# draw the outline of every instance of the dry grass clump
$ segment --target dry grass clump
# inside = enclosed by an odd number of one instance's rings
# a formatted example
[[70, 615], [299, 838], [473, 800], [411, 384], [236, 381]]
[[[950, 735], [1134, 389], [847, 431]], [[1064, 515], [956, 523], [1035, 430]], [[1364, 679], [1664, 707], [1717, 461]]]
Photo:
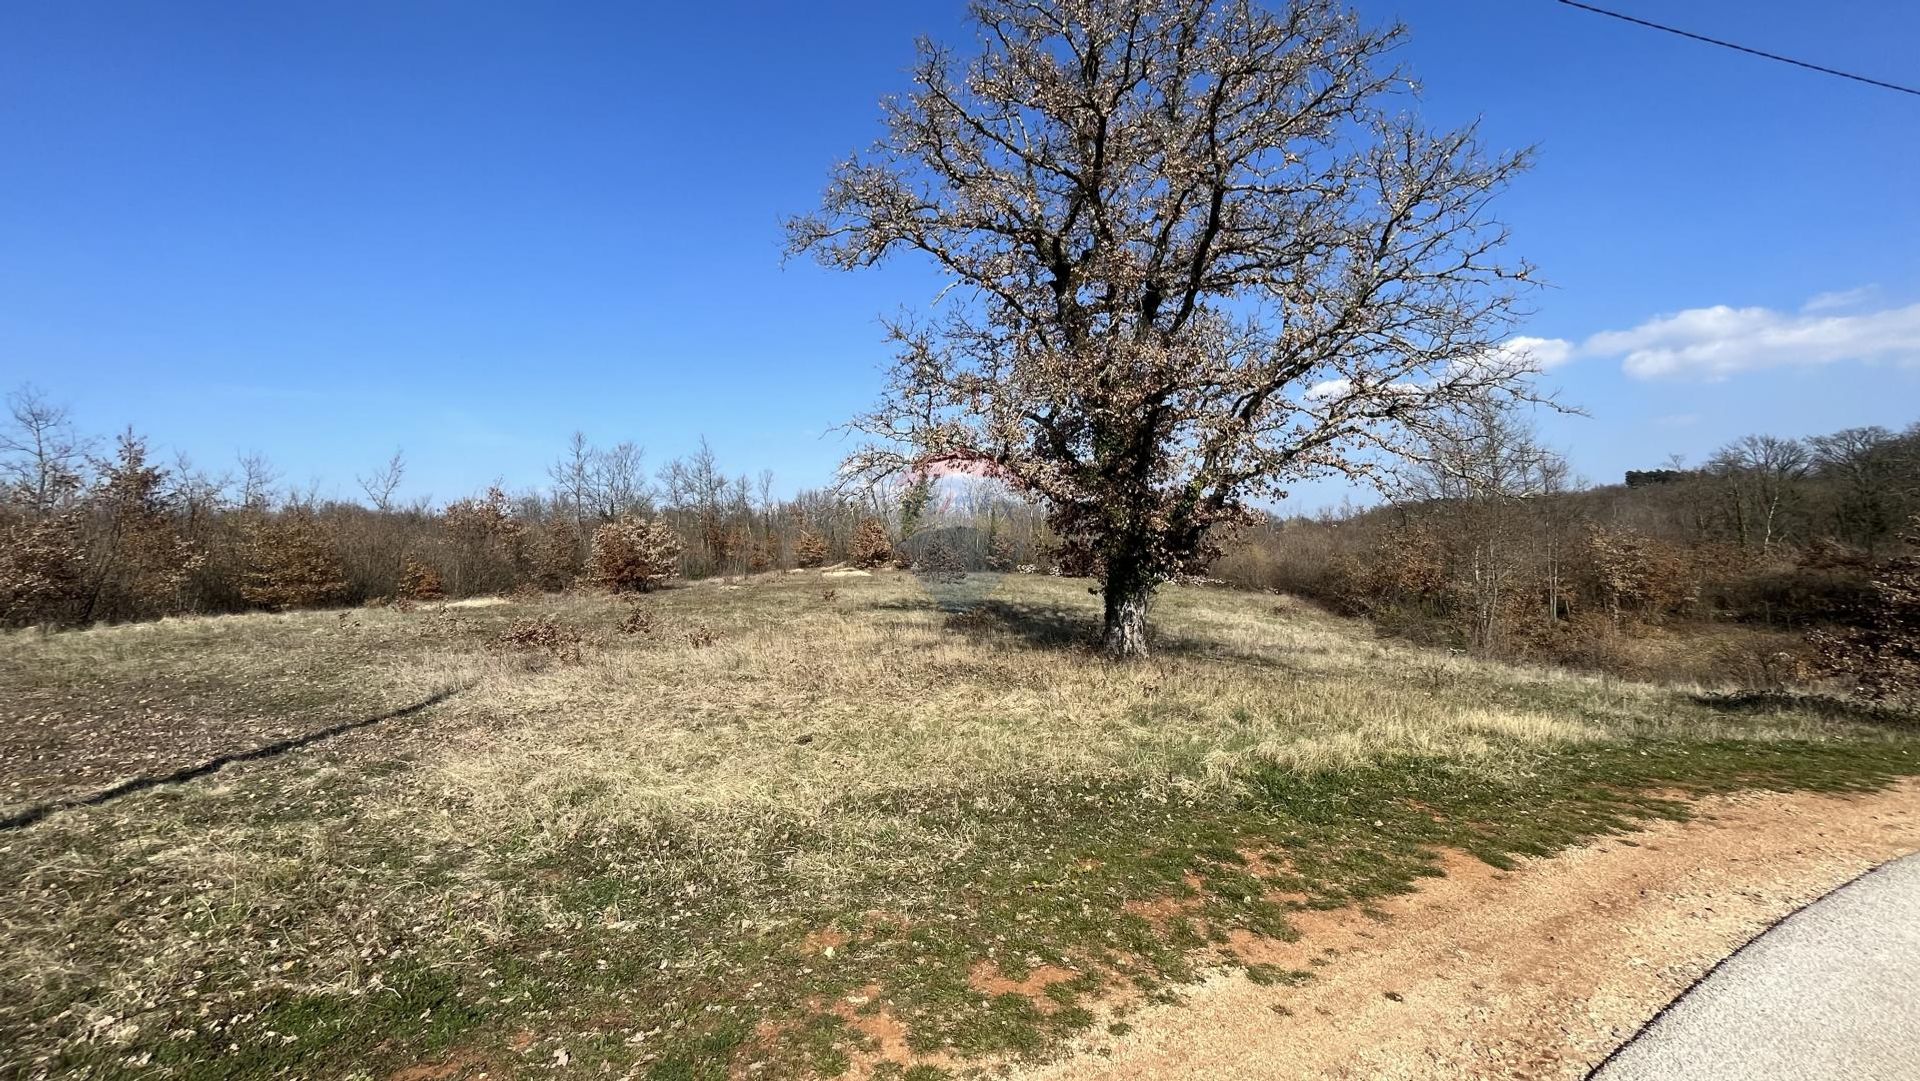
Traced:
[[584, 635], [576, 629], [561, 623], [555, 615], [548, 614], [543, 616], [516, 619], [495, 638], [495, 644], [502, 648], [543, 654], [561, 663], [578, 664], [582, 662], [582, 647], [586, 640]]
[[631, 604], [626, 607], [620, 620], [615, 629], [622, 635], [652, 635], [657, 629], [657, 621], [652, 610], [639, 604]]

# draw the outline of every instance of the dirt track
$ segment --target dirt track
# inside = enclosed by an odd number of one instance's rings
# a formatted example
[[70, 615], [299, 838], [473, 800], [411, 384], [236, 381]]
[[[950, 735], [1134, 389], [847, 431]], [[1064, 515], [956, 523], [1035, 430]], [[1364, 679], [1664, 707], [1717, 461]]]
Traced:
[[1217, 976], [1191, 990], [1184, 1005], [1150, 1007], [1127, 1018], [1134, 1028], [1124, 1036], [1091, 1038], [1069, 1059], [1018, 1075], [1027, 1081], [1156, 1078], [1579, 1078], [1709, 967], [1780, 917], [1880, 862], [1920, 848], [1920, 784], [1909, 783], [1883, 793], [1853, 797], [1759, 794], [1706, 800], [1693, 823], [1668, 824], [1502, 872], [1467, 857], [1449, 858], [1446, 877], [1384, 904], [1386, 923], [1345, 911], [1296, 921], [1304, 936], [1296, 943], [1240, 942], [1246, 959], [1312, 971], [1317, 978], [1299, 987], [1259, 986], [1241, 976]]

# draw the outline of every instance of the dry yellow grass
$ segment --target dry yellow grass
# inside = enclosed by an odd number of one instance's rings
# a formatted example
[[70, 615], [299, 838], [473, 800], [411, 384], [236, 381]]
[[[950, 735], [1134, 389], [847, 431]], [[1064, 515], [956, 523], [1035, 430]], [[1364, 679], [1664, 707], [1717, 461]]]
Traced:
[[[428, 656], [394, 673], [415, 694], [467, 678], [478, 680], [453, 708], [479, 721], [439, 755], [426, 776], [474, 815], [564, 839], [581, 823], [675, 813], [817, 816], [824, 806], [874, 791], [961, 787], [1003, 777], [1134, 779], [1149, 795], [1164, 789], [1230, 789], [1251, 766], [1274, 764], [1306, 772], [1350, 768], [1408, 755], [1451, 761], [1499, 776], [1516, 748], [1676, 734], [1692, 738], [1807, 738], [1834, 728], [1809, 714], [1730, 719], [1692, 705], [1683, 691], [1548, 670], [1511, 667], [1375, 639], [1363, 625], [1269, 597], [1218, 590], [1170, 588], [1155, 615], [1163, 648], [1144, 665], [1110, 665], [1060, 643], [1094, 618], [1084, 582], [1009, 575], [970, 618], [943, 612], [913, 576], [885, 575], [839, 582], [827, 602], [811, 574], [681, 590], [649, 600], [664, 627], [700, 624], [717, 636], [713, 646], [692, 647], [669, 629], [652, 640], [613, 640], [578, 664], [538, 668], [459, 651]], [[617, 603], [587, 596], [543, 602], [562, 621], [588, 627], [611, 624]]]
[[[849, 914], [883, 910], [952, 929], [1000, 918], [1035, 921], [923, 943], [959, 974], [1002, 937], [1032, 936], [1037, 957], [1106, 926], [1091, 899], [1182, 882], [1179, 861], [1130, 866], [1132, 834], [1101, 834], [1108, 813], [1169, 831], [1155, 846], [1196, 852], [1228, 836], [1253, 778], [1282, 773], [1308, 780], [1407, 763], [1496, 785], [1516, 783], [1556, 750], [1649, 741], [1893, 740], [1887, 731], [1789, 707], [1734, 714], [1704, 707], [1693, 691], [1496, 664], [1379, 640], [1365, 627], [1274, 596], [1170, 587], [1154, 612], [1159, 652], [1145, 664], [1111, 665], [1083, 647], [1098, 613], [1086, 582], [1023, 576], [969, 583], [965, 597], [896, 572], [826, 581], [811, 573], [690, 586], [650, 596], [651, 632], [620, 633], [629, 602], [592, 594], [470, 605], [185, 619], [56, 635], [0, 634], [9, 745], [34, 751], [7, 759], [10, 810], [158, 775], [286, 737], [286, 752], [69, 811], [0, 835], [0, 958], [20, 977], [0, 1019], [33, 1076], [57, 1076], [57, 1062], [127, 1065], [171, 1038], [258, 1055], [266, 1076], [291, 1023], [272, 1011], [297, 998], [302, 1016], [358, 1018], [376, 1003], [397, 1002], [389, 1020], [333, 1020], [292, 1037], [367, 1055], [435, 1044], [436, 1017], [511, 1018], [554, 989], [636, 1018], [614, 1043], [647, 1062], [646, 1027], [692, 1034], [712, 1020], [691, 988], [730, 988], [729, 1012], [765, 993], [771, 971], [822, 994], [842, 977], [822, 965], [793, 970], [787, 940]], [[1088, 897], [1014, 918], [998, 907], [1028, 888], [1018, 869], [1068, 859], [1072, 845], [1093, 846], [1117, 877]], [[1374, 852], [1386, 871], [1327, 870], [1359, 897], [1415, 874], [1418, 853], [1405, 844]], [[584, 639], [576, 650], [514, 647], [502, 635], [516, 621], [547, 619]], [[902, 977], [895, 994], [923, 1003], [929, 1025], [951, 1006], [933, 977]], [[444, 703], [304, 744], [302, 737], [451, 692]], [[1084, 839], [1005, 831], [1032, 813], [1086, 826]], [[1140, 940], [1158, 971], [1177, 971], [1176, 955]], [[1335, 831], [1315, 844], [1385, 844]], [[455, 979], [458, 1001], [419, 988]], [[989, 891], [953, 910], [958, 886]], [[842, 1052], [815, 1048], [814, 1069]]]

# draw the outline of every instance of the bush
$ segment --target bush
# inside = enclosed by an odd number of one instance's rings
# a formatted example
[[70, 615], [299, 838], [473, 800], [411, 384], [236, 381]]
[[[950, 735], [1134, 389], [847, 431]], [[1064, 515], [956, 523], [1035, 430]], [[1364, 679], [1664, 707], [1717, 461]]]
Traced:
[[[1811, 635], [1823, 671], [1854, 677], [1862, 694], [1873, 700], [1920, 703], [1920, 555], [1908, 555], [1885, 561], [1873, 576], [1871, 598], [1851, 613], [1846, 626]], [[1906, 541], [1920, 550], [1920, 517], [1914, 518]]]
[[774, 562], [772, 554], [767, 542], [763, 539], [754, 543], [751, 547], [748, 558], [747, 565], [748, 571], [752, 573], [763, 573], [773, 568]]
[[544, 617], [514, 620], [496, 639], [497, 646], [525, 652], [537, 652], [542, 653], [562, 663], [580, 663], [582, 659], [581, 648], [585, 638], [578, 630], [562, 624], [551, 614]]
[[1016, 568], [1017, 556], [1011, 537], [1006, 532], [995, 532], [989, 537], [986, 561], [988, 569], [998, 572], [1011, 572]]
[[453, 581], [453, 591], [459, 595], [507, 592], [523, 579], [526, 566], [526, 528], [514, 515], [509, 498], [495, 485], [480, 499], [462, 499], [449, 504], [441, 516], [447, 533], [454, 543], [454, 558], [441, 564]]
[[599, 528], [594, 534], [587, 572], [592, 581], [614, 592], [642, 592], [651, 590], [674, 576], [683, 544], [677, 533], [664, 523], [627, 516]]
[[1698, 599], [1699, 580], [1684, 549], [1626, 529], [1594, 527], [1587, 535], [1583, 553], [1588, 587], [1617, 626], [1634, 614], [1647, 620], [1682, 612]]
[[403, 565], [402, 571], [396, 586], [396, 596], [414, 601], [436, 601], [445, 595], [440, 574], [432, 567], [415, 559], [407, 559]]
[[617, 625], [618, 632], [625, 635], [651, 635], [657, 630], [657, 622], [653, 611], [637, 603], [630, 604]]
[[92, 512], [88, 518], [91, 533], [83, 566], [87, 581], [75, 622], [151, 618], [186, 608], [186, 585], [205, 559], [205, 551], [179, 531], [169, 472], [148, 463], [146, 442], [129, 432], [119, 438], [114, 460], [103, 464], [87, 500]]
[[1805, 682], [1815, 673], [1816, 667], [1809, 657], [1806, 643], [1797, 641], [1785, 644], [1762, 637], [1741, 636], [1724, 639], [1707, 650], [1702, 681], [1728, 683], [1746, 689], [1777, 694]]
[[254, 518], [243, 528], [246, 541], [246, 567], [240, 591], [248, 603], [278, 610], [321, 606], [343, 602], [348, 590], [344, 569], [330, 542], [309, 513], [292, 511], [277, 520]]
[[74, 514], [57, 514], [40, 520], [11, 523], [0, 536], [0, 624], [15, 626], [36, 625], [63, 625], [77, 621], [85, 589], [83, 540], [79, 518]]
[[1395, 609], [1411, 609], [1428, 616], [1450, 613], [1455, 602], [1445, 546], [1437, 533], [1423, 524], [1404, 524], [1389, 530], [1372, 550], [1358, 556], [1343, 556], [1334, 560], [1328, 571], [1328, 588], [1339, 607], [1351, 613], [1380, 617]]
[[875, 518], [867, 518], [862, 520], [855, 532], [850, 549], [850, 558], [855, 566], [869, 569], [887, 564], [895, 557], [891, 539], [884, 525]]
[[826, 560], [828, 551], [825, 541], [815, 533], [802, 529], [794, 543], [794, 553], [797, 565], [804, 568], [820, 567]]
[[936, 582], [952, 583], [964, 580], [968, 571], [965, 560], [950, 546], [943, 541], [935, 540], [923, 546], [919, 555], [912, 564], [912, 569], [917, 573]]
[[570, 588], [583, 569], [580, 531], [572, 521], [562, 517], [556, 517], [549, 521], [536, 540], [533, 558], [533, 573], [536, 584], [543, 590], [558, 592]]

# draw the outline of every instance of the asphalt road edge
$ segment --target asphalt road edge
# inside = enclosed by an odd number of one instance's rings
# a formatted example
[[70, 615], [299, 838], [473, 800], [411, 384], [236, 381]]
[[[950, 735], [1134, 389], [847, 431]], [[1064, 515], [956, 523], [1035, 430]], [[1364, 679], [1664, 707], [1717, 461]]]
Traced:
[[1671, 1011], [1693, 994], [1695, 990], [1762, 939], [1809, 908], [1850, 887], [1896, 862], [1920, 854], [1920, 849], [1878, 862], [1843, 882], [1795, 907], [1769, 923], [1697, 977], [1644, 1022], [1632, 1035], [1618, 1044], [1584, 1075], [1584, 1081], [1592, 1081], [1616, 1058], [1643, 1038]]

